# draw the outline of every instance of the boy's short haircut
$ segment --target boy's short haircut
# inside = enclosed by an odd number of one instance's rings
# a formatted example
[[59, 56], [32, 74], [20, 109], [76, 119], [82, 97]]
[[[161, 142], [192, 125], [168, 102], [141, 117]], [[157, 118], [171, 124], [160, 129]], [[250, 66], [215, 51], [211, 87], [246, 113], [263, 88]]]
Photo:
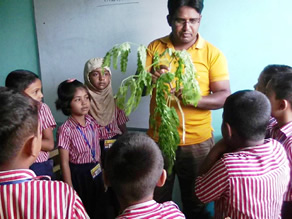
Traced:
[[19, 151], [28, 137], [32, 135], [37, 135], [38, 127], [38, 106], [36, 101], [29, 97], [25, 96], [18, 92], [12, 89], [5, 87], [0, 87], [0, 97], [1, 101], [0, 108], [0, 165], [4, 164], [13, 158]]
[[223, 121], [229, 124], [237, 132], [240, 137], [246, 140], [252, 140], [254, 141], [264, 139], [267, 126], [270, 118], [271, 112], [271, 108], [270, 103], [267, 97], [263, 94], [261, 92], [248, 90], [245, 90], [236, 92], [228, 97], [225, 102], [224, 106], [223, 115]]
[[169, 16], [172, 18], [174, 18], [174, 16], [177, 10], [181, 7], [186, 6], [190, 7], [194, 9], [195, 9], [200, 15], [202, 11], [204, 6], [204, 0], [168, 0], [168, 6]]
[[266, 86], [267, 86], [268, 82], [276, 75], [283, 73], [292, 73], [292, 67], [291, 67], [287, 65], [272, 64], [265, 67], [261, 73], [263, 76], [264, 74], [263, 81], [263, 85]]
[[276, 99], [283, 99], [287, 100], [290, 104], [292, 107], [292, 74], [281, 74], [272, 78], [270, 82], [268, 84], [269, 89], [270, 89], [275, 92]]
[[86, 90], [90, 99], [90, 95], [85, 85], [79, 81], [75, 79], [69, 79], [71, 80], [66, 80], [61, 83], [58, 87], [57, 93], [58, 95], [58, 99], [55, 101], [56, 109], [59, 110], [61, 109], [64, 115], [69, 116], [71, 115], [71, 105], [70, 107], [71, 102], [73, 99], [77, 88], [82, 88]]
[[158, 146], [150, 137], [143, 133], [126, 133], [117, 140], [109, 150], [105, 159], [105, 163], [104, 167], [106, 176], [110, 184], [118, 196], [128, 201], [135, 201], [140, 200], [152, 194], [162, 173], [164, 164], [162, 154]]
[[39, 79], [38, 75], [30, 71], [26, 70], [15, 70], [11, 72], [10, 72], [6, 78], [5, 82], [5, 86], [10, 88], [14, 89], [19, 92], [22, 92], [31, 84], [37, 79]]

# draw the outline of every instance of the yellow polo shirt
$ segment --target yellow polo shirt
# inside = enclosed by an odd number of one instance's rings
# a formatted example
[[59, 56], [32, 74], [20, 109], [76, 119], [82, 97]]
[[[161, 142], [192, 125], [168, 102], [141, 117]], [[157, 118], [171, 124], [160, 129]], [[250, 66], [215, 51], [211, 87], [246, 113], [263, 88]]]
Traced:
[[[218, 81], [229, 80], [228, 68], [226, 59], [222, 52], [204, 39], [198, 34], [198, 38], [195, 44], [187, 50], [191, 55], [194, 64], [197, 71], [197, 78], [200, 88], [202, 97], [210, 94], [210, 83]], [[203, 142], [211, 137], [213, 129], [211, 125], [211, 111], [199, 109], [193, 106], [185, 106], [181, 101], [181, 106], [184, 113], [186, 134], [185, 139], [185, 145], [182, 141], [182, 117], [175, 101], [171, 104], [175, 107], [180, 120], [180, 125], [178, 129], [181, 139], [180, 146], [196, 144]], [[152, 63], [153, 55], [157, 51], [160, 55], [168, 48], [174, 48], [170, 40], [169, 36], [164, 37], [149, 43], [146, 66], [150, 66]], [[154, 89], [151, 99], [150, 106], [150, 116], [154, 115], [154, 110], [156, 106], [155, 96], [156, 94]], [[157, 142], [158, 140], [158, 133], [154, 134], [154, 129], [149, 125], [148, 135], [153, 138]], [[160, 119], [156, 118], [158, 128], [160, 123]]]

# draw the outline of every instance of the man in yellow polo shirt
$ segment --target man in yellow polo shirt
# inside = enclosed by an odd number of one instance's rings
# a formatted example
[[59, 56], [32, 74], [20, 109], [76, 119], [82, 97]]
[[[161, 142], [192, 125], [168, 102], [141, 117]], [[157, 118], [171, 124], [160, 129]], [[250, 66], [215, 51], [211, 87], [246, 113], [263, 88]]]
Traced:
[[[211, 110], [222, 108], [226, 98], [230, 94], [229, 77], [227, 63], [226, 59], [221, 51], [208, 42], [204, 40], [198, 32], [202, 15], [201, 14], [203, 7], [203, 0], [168, 0], [168, 6], [169, 14], [167, 17], [168, 22], [172, 29], [170, 35], [158, 39], [150, 43], [148, 47], [148, 53], [146, 66], [150, 66], [155, 52], [162, 53], [168, 48], [179, 50], [186, 50], [191, 54], [193, 62], [197, 71], [198, 80], [202, 96], [196, 107], [190, 105], [186, 106], [182, 103], [181, 105], [184, 113], [186, 133], [185, 142], [181, 142], [176, 152], [176, 159], [174, 168], [164, 187], [157, 189], [155, 193], [155, 199], [159, 202], [163, 202], [171, 199], [175, 173], [178, 177], [180, 186], [183, 210], [187, 218], [208, 218], [203, 205], [198, 200], [195, 196], [194, 189], [194, 183], [197, 176], [197, 170], [201, 163], [207, 155], [214, 143], [212, 132], [211, 119]], [[168, 71], [167, 66], [161, 66], [160, 70], [152, 71], [152, 77], [153, 83], [164, 73]], [[154, 115], [155, 104], [155, 90], [151, 98], [150, 109], [150, 116]], [[154, 129], [150, 126], [148, 133], [152, 138], [158, 142], [158, 133], [154, 134]], [[175, 103], [174, 105], [181, 122], [181, 115]], [[178, 129], [181, 137], [182, 135], [182, 123]]]

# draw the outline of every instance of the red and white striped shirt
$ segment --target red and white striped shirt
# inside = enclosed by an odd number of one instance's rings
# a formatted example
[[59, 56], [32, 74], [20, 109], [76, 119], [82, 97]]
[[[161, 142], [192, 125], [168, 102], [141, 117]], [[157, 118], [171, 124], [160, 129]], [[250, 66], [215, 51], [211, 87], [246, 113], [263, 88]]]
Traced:
[[0, 171], [0, 219], [27, 219], [25, 218], [33, 219], [58, 219], [65, 218], [63, 219], [74, 218], [89, 218], [79, 197], [72, 187], [65, 183], [60, 181], [40, 180], [32, 170], [24, 169], [16, 169], [18, 170]]
[[290, 180], [287, 192], [286, 193], [284, 196], [284, 201], [292, 201], [292, 121], [280, 128], [277, 123], [277, 122], [272, 124], [274, 125], [268, 127], [267, 133], [268, 131], [267, 137], [269, 137], [275, 139], [281, 143], [284, 147], [286, 151], [288, 159], [290, 163], [290, 169], [291, 167], [290, 176]]
[[[40, 120], [41, 131], [46, 130], [44, 129], [50, 128], [54, 129], [56, 127], [56, 123], [54, 118], [49, 107], [44, 103], [41, 102], [40, 108], [38, 112], [39, 122]], [[47, 161], [49, 157], [49, 152], [41, 151], [40, 152], [35, 162], [38, 163]]]
[[134, 205], [131, 206], [125, 209], [122, 214], [117, 217], [117, 219], [132, 219], [136, 218], [143, 219], [156, 219], [162, 218], [165, 219], [181, 219], [185, 218], [184, 214], [180, 211], [178, 207], [174, 202], [170, 201], [162, 203], [157, 203], [156, 201], [152, 200], [146, 202]]
[[[77, 164], [94, 163], [100, 160], [100, 156], [99, 133], [99, 126], [96, 122], [90, 115], [85, 115], [86, 124], [84, 127], [78, 123], [71, 117], [66, 120], [64, 124], [62, 124], [58, 130], [58, 147], [69, 151], [69, 161], [72, 163]], [[96, 152], [95, 153], [95, 161], [93, 158], [92, 151]]]
[[280, 213], [283, 200], [283, 196], [287, 188], [289, 180], [289, 165], [287, 157], [282, 145], [274, 139], [267, 139], [264, 144], [245, 148], [243, 148], [239, 151], [230, 153], [225, 153], [206, 174], [197, 178], [196, 181], [195, 191], [198, 198], [205, 203], [215, 201], [215, 218], [221, 219], [226, 217], [230, 217], [236, 219], [249, 219], [253, 218], [268, 219], [272, 219], [281, 218]]
[[125, 112], [117, 107], [116, 106], [115, 114], [114, 118], [112, 122], [106, 126], [100, 126], [99, 132], [100, 136], [101, 139], [106, 140], [106, 139], [110, 139], [115, 136], [118, 135], [122, 134], [121, 130], [119, 129], [119, 125], [125, 124], [129, 119], [128, 118], [125, 114]]

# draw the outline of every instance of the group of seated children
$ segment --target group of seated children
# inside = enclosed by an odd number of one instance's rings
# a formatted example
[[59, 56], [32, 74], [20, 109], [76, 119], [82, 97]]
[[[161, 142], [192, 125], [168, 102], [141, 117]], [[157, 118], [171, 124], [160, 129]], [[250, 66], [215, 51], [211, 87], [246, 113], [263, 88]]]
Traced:
[[[58, 130], [57, 136], [64, 182], [52, 181], [37, 174], [48, 175], [47, 152], [51, 150], [52, 130], [56, 124], [47, 106], [42, 102], [41, 83], [38, 77], [27, 71], [15, 71], [9, 74], [6, 81], [7, 88], [0, 88], [0, 98], [3, 102], [0, 106], [0, 196], [1, 218], [34, 218], [107, 218], [111, 217], [124, 218], [186, 218], [173, 201], [158, 203], [153, 200], [154, 188], [163, 186], [166, 178], [162, 153], [156, 143], [144, 133], [125, 133], [126, 129], [125, 124], [128, 119], [123, 112], [116, 107], [111, 88], [111, 73], [109, 68], [101, 69], [102, 59], [95, 58], [88, 61], [85, 66], [84, 73], [85, 85], [74, 79], [63, 81], [58, 88], [58, 98], [56, 102], [56, 108], [61, 110], [68, 118]], [[292, 200], [291, 170], [292, 158], [292, 73], [292, 67], [273, 65], [264, 69], [259, 78], [259, 82], [256, 86], [257, 91], [245, 90], [236, 92], [227, 98], [223, 108], [222, 139], [211, 149], [200, 170], [200, 175], [195, 181], [194, 191], [198, 199], [204, 203], [215, 201], [215, 218], [272, 218], [291, 218]], [[106, 141], [100, 143], [99, 139], [105, 140], [119, 137], [108, 150]], [[109, 198], [106, 189], [114, 192]], [[38, 164], [32, 166], [37, 158]], [[115, 204], [114, 196], [119, 204]], [[39, 154], [40, 149], [43, 153]]]

